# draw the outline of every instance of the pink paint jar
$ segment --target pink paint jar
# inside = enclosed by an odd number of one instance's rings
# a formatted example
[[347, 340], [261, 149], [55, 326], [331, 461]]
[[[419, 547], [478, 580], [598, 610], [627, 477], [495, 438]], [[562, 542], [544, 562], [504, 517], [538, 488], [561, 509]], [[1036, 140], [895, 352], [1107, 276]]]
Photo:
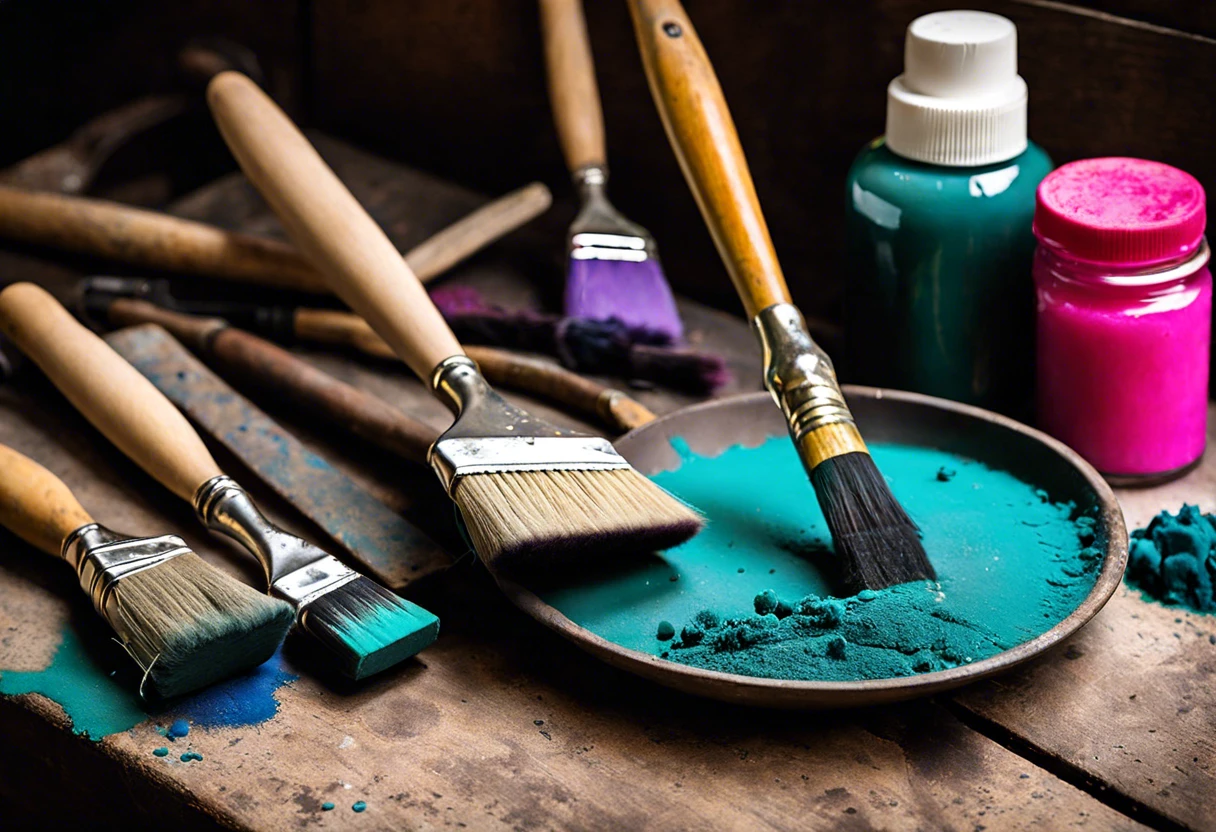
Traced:
[[1038, 244], [1033, 270], [1037, 293], [1037, 410], [1039, 426], [1072, 447], [1114, 484], [1153, 484], [1180, 475], [1199, 462], [1205, 449], [1212, 293], [1208, 245], [1203, 235], [1206, 219], [1204, 190], [1193, 176], [1165, 164], [1131, 158], [1097, 158], [1066, 164], [1047, 176], [1038, 187], [1034, 229]]

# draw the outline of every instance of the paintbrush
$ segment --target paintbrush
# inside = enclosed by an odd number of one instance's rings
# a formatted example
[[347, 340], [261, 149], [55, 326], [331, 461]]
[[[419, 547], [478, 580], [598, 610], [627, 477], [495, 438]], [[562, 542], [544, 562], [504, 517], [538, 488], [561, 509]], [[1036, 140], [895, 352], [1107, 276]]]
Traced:
[[695, 534], [703, 524], [701, 516], [634, 470], [606, 440], [555, 427], [500, 399], [467, 357], [422, 286], [386, 236], [273, 101], [246, 77], [231, 72], [218, 75], [209, 86], [208, 99], [220, 130], [244, 171], [274, 210], [293, 241], [327, 279], [332, 289], [366, 321], [457, 416], [456, 423], [432, 445], [430, 463], [459, 509], [477, 554], [493, 569], [511, 569], [531, 564], [580, 562], [674, 546]]
[[609, 201], [606, 191], [608, 176], [604, 123], [586, 23], [581, 0], [539, 0], [550, 100], [563, 153], [580, 197], [581, 207], [569, 230], [565, 311], [569, 317], [596, 320], [616, 319], [627, 325], [662, 332], [675, 342], [682, 338], [683, 328], [671, 290], [661, 268], [654, 239], [647, 230], [623, 217]]
[[[82, 311], [88, 319], [120, 327], [149, 323], [158, 324], [224, 375], [235, 376], [299, 408], [300, 412], [318, 415], [416, 461], [425, 462], [425, 449], [435, 437], [434, 432], [377, 398], [340, 381], [276, 345], [240, 329], [221, 318], [190, 315], [137, 299], [84, 291]], [[492, 383], [534, 394], [600, 420], [613, 429], [623, 433], [654, 419], [656, 415], [621, 391], [609, 388], [543, 361], [487, 348], [471, 348], [468, 352]]]
[[715, 242], [761, 342], [765, 359], [765, 383], [787, 418], [790, 433], [822, 507], [847, 583], [855, 588], [877, 588], [935, 576], [915, 526], [874, 464], [841, 392], [828, 356], [811, 338], [804, 318], [791, 301], [726, 101], [704, 50], [679, 0], [630, 0], [630, 7], [648, 81], [669, 138]]
[[272, 656], [292, 626], [293, 612], [289, 604], [263, 595], [203, 561], [176, 534], [143, 539], [116, 533], [94, 522], [63, 482], [40, 464], [0, 444], [0, 523], [30, 544], [65, 561], [75, 570], [82, 588], [91, 599], [96, 611], [113, 629], [123, 647], [144, 673], [139, 690], [164, 698], [182, 695], [263, 663]]
[[[475, 289], [450, 286], [434, 290], [431, 296], [454, 332], [492, 383], [537, 393], [537, 389], [514, 386], [508, 378], [526, 381], [535, 377], [522, 365], [536, 363], [497, 349], [489, 361], [487, 349], [468, 345], [485, 345], [548, 355], [558, 359], [568, 370], [582, 374], [615, 376], [636, 383], [643, 382], [694, 395], [709, 395], [730, 381], [730, 374], [722, 356], [681, 347], [669, 347], [666, 335], [628, 327], [621, 322], [574, 319], [523, 310], [511, 311], [484, 304]], [[281, 343], [306, 342], [334, 344], [353, 348], [372, 356], [397, 360], [391, 348], [358, 316], [346, 311], [230, 300], [177, 298], [164, 280], [99, 276], [82, 280], [80, 295], [85, 306], [101, 311], [114, 297], [145, 299], [161, 307], [189, 314], [217, 317]], [[500, 368], [513, 371], [511, 375], [496, 374]], [[552, 389], [540, 392], [550, 396], [560, 391]]]
[[349, 568], [314, 545], [280, 529], [264, 517], [241, 486], [224, 474], [187, 420], [154, 386], [101, 339], [79, 323], [48, 292], [30, 283], [16, 283], [0, 292], [0, 329], [40, 368], [82, 414], [123, 452], [176, 495], [190, 502], [207, 529], [239, 542], [262, 563], [269, 592], [295, 607], [297, 628], [311, 637], [342, 672], [355, 679], [371, 675], [416, 653], [435, 639], [439, 621], [429, 612], [401, 598]]

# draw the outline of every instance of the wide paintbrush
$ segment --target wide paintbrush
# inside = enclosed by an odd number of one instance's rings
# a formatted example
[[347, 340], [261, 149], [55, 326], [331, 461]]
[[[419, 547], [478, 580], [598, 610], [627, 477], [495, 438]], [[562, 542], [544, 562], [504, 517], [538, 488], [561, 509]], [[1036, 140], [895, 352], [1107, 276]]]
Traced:
[[420, 283], [380, 229], [279, 107], [247, 78], [232, 72], [219, 75], [209, 86], [208, 99], [222, 133], [244, 171], [272, 207], [292, 239], [326, 278], [333, 290], [365, 320], [456, 415], [456, 423], [433, 445], [429, 461], [459, 509], [479, 556], [493, 568], [581, 564], [677, 545], [701, 529], [702, 517], [632, 468], [604, 439], [554, 427], [498, 397], [465, 353]]

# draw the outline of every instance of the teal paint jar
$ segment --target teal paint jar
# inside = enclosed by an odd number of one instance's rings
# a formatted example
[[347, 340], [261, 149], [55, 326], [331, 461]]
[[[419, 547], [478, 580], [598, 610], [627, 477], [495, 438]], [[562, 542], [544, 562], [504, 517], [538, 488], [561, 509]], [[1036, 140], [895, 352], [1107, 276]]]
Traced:
[[1016, 69], [1016, 29], [1009, 20], [989, 13], [960, 11], [925, 15], [908, 26], [904, 73], [888, 89], [887, 133], [862, 150], [849, 172], [846, 189], [847, 244], [846, 343], [842, 374], [846, 381], [910, 390], [1021, 415], [1032, 403], [1034, 361], [1034, 291], [1031, 273], [1035, 244], [1032, 229], [1037, 184], [1053, 169], [1049, 155], [1026, 138], [1026, 87]]

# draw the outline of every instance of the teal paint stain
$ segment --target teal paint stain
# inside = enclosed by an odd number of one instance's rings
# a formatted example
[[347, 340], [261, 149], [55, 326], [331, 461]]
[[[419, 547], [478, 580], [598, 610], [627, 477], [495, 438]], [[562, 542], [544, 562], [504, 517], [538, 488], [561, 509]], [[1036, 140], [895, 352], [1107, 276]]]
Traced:
[[357, 813], [361, 813], [365, 811], [367, 807], [366, 801], [356, 801], [352, 806], [352, 810]]
[[[177, 700], [163, 703], [145, 702], [138, 695], [140, 675], [127, 656], [112, 641], [91, 633], [87, 647], [71, 624], [64, 629], [60, 643], [48, 667], [37, 671], [0, 670], [0, 695], [40, 694], [60, 705], [71, 721], [73, 733], [99, 742], [104, 737], [132, 729], [152, 717], [169, 715], [176, 717], [167, 728], [157, 727], [156, 732], [172, 741], [188, 735], [191, 722], [204, 728], [245, 727], [266, 722], [277, 714], [279, 705], [275, 693], [284, 685], [299, 678], [286, 668], [281, 651], [258, 668]], [[89, 625], [102, 628], [89, 612]]]
[[168, 756], [169, 751], [167, 747], [160, 747], [153, 750], [152, 754], [157, 757], [164, 757]]
[[1178, 606], [1200, 614], [1216, 614], [1216, 514], [1204, 514], [1195, 506], [1184, 504], [1176, 515], [1165, 511], [1157, 515], [1146, 528], [1134, 530], [1130, 535], [1129, 558], [1125, 581], [1146, 599], [1170, 606]]
[[186, 763], [193, 761], [202, 761], [204, 756], [199, 753], [195, 752], [185, 752], [180, 757], [181, 762]]
[[110, 675], [119, 662], [130, 661], [120, 652], [91, 652], [85, 648], [72, 630], [66, 629], [48, 668], [38, 671], [0, 671], [0, 694], [11, 696], [34, 693], [40, 694], [60, 705], [71, 721], [73, 733], [97, 741], [108, 735], [128, 730], [146, 719], [146, 714], [141, 706], [136, 686], [129, 686], [124, 674]]
[[[939, 582], [909, 584], [847, 598], [834, 598], [835, 567], [829, 533], [798, 457], [787, 439], [779, 436], [756, 448], [733, 447], [714, 458], [695, 455], [679, 437], [671, 441], [682, 461], [679, 469], [658, 474], [652, 479], [707, 514], [707, 529], [686, 544], [584, 583], [541, 589], [544, 599], [581, 626], [624, 647], [703, 668], [770, 678], [852, 680], [904, 676], [979, 661], [1040, 635], [1070, 614], [1088, 594], [1096, 578], [1102, 552], [1094, 546], [1094, 518], [1075, 515], [1074, 506], [1052, 502], [1033, 486], [967, 458], [935, 450], [880, 444], [871, 449], [895, 494], [921, 526], [926, 548], [939, 574]], [[668, 643], [656, 638], [659, 622], [671, 622], [680, 635]]]
[[335, 804], [329, 801], [322, 803], [321, 808], [324, 811], [331, 811], [335, 808]]

